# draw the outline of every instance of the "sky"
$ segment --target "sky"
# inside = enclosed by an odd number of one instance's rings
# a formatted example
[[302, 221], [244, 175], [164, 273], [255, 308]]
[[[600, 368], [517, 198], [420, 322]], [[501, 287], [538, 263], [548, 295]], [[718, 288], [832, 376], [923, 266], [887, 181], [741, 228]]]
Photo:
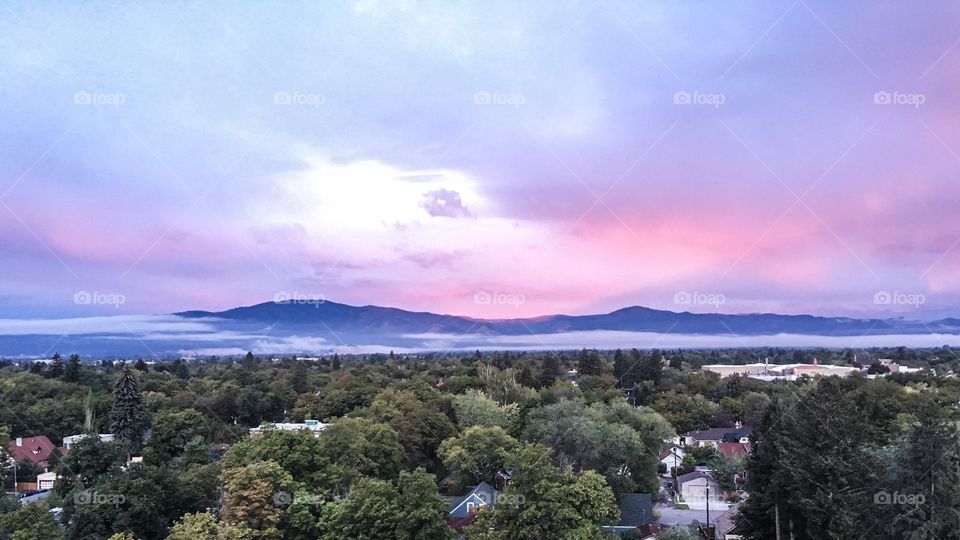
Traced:
[[191, 309], [217, 310], [279, 299], [319, 299], [493, 318], [604, 312], [631, 305], [701, 312], [767, 312], [922, 318], [956, 315], [960, 289], [960, 126], [956, 92], [960, 74], [960, 4], [884, 2], [378, 2], [61, 2], [0, 0], [0, 316], [9, 319], [168, 313]]

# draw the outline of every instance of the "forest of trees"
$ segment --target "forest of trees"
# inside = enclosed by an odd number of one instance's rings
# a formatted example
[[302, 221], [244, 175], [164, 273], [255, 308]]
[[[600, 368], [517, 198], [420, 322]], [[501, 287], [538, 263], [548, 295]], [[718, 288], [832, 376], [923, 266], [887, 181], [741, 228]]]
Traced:
[[[502, 470], [511, 473], [502, 504], [482, 513], [464, 532], [468, 538], [602, 538], [601, 527], [618, 521], [617, 500], [626, 493], [657, 493], [658, 450], [676, 433], [743, 422], [754, 427], [754, 451], [745, 463], [746, 481], [737, 529], [748, 538], [775, 538], [778, 522], [784, 538], [946, 538], [960, 530], [960, 440], [957, 429], [960, 380], [948, 375], [958, 359], [951, 350], [743, 350], [721, 351], [613, 351], [337, 356], [309, 359], [256, 357], [161, 362], [54, 360], [44, 363], [0, 363], [0, 453], [12, 437], [45, 435], [58, 444], [64, 436], [82, 433], [115, 433], [114, 443], [87, 436], [52, 461], [60, 477], [46, 503], [20, 505], [11, 497], [0, 499], [0, 538], [18, 540], [69, 538], [162, 539], [452, 538], [445, 498], [482, 481], [493, 482]], [[724, 378], [697, 369], [706, 363], [788, 362], [816, 358], [822, 363], [871, 365], [879, 357], [930, 368], [918, 374], [767, 382], [741, 377]], [[248, 437], [248, 428], [271, 422], [302, 422], [309, 418], [332, 424], [315, 437], [307, 432], [269, 431], [261, 438]], [[38, 473], [22, 463], [21, 480]], [[886, 506], [882, 493], [897, 494]], [[56, 519], [47, 509], [63, 508]]]

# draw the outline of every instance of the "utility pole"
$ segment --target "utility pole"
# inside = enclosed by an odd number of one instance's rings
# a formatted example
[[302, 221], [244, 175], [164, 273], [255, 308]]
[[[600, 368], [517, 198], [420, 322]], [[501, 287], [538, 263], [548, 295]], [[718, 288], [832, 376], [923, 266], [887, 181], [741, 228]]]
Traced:
[[779, 503], [775, 503], [775, 520], [776, 540], [781, 540], [780, 526], [780, 522]]
[[710, 509], [709, 505], [710, 497], [710, 489], [709, 482], [710, 484], [710, 479], [709, 475], [706, 475], [706, 525], [706, 526], [709, 531], [710, 523]]
[[13, 487], [14, 495], [17, 495], [17, 464], [14, 458], [10, 457], [8, 461], [8, 465], [13, 469]]

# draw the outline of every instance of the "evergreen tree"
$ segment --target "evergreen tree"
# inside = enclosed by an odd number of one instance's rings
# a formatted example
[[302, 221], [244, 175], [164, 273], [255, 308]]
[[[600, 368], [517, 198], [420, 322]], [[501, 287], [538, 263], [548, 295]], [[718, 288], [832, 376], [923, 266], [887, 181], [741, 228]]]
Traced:
[[588, 350], [584, 349], [579, 353], [578, 366], [578, 374], [582, 376], [597, 375], [602, 375], [602, 365], [600, 357], [596, 350]]
[[550, 353], [545, 358], [543, 362], [543, 367], [540, 378], [540, 385], [543, 387], [550, 387], [557, 381], [560, 376], [560, 361], [554, 353]]
[[257, 361], [255, 357], [252, 352], [248, 351], [245, 356], [241, 364], [244, 367], [248, 369], [252, 369], [256, 367]]
[[146, 426], [145, 410], [139, 380], [129, 367], [125, 365], [113, 389], [113, 400], [110, 415], [110, 429], [117, 439], [128, 441], [133, 452], [139, 451], [142, 441], [143, 433]]
[[293, 390], [298, 394], [305, 393], [308, 389], [308, 383], [307, 379], [308, 375], [308, 369], [307, 364], [303, 361], [297, 360], [291, 371], [291, 381]]
[[189, 379], [190, 376], [189, 369], [186, 364], [182, 359], [178, 359], [174, 361], [171, 367], [171, 371], [174, 375], [180, 379], [184, 380]]
[[47, 378], [61, 378], [64, 372], [64, 368], [61, 355], [59, 353], [55, 353], [52, 358], [49, 368], [47, 371]]
[[638, 381], [650, 382], [654, 386], [658, 385], [662, 376], [663, 364], [663, 356], [659, 351], [655, 350], [648, 356], [644, 357], [637, 367], [637, 377]]
[[332, 356], [331, 366], [333, 370], [339, 370], [341, 367], [341, 361], [338, 354], [334, 352], [333, 358]]
[[76, 354], [72, 354], [69, 358], [68, 362], [64, 370], [64, 375], [63, 377], [66, 382], [75, 383], [79, 382], [80, 378], [80, 357]]
[[532, 388], [537, 388], [537, 382], [534, 378], [531, 371], [529, 366], [525, 364], [520, 371], [518, 378], [518, 381], [521, 385]]
[[135, 364], [135, 369], [136, 369], [141, 372], [145, 373], [149, 370], [147, 365], [142, 358], [138, 358], [137, 362]]
[[616, 349], [614, 356], [614, 360], [613, 375], [616, 380], [616, 384], [619, 389], [624, 387], [622, 383], [623, 377], [627, 369], [627, 363], [622, 350]]

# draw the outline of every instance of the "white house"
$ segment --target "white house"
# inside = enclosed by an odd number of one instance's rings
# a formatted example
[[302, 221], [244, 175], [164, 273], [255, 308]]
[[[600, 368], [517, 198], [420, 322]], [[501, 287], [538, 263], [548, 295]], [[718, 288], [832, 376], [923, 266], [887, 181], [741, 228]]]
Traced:
[[705, 430], [692, 431], [684, 434], [678, 438], [686, 447], [712, 446], [716, 448], [722, 442], [733, 442], [748, 443], [752, 429], [737, 422], [733, 428], [712, 428]]
[[664, 464], [666, 468], [666, 476], [672, 476], [673, 469], [682, 465], [683, 459], [685, 455], [685, 452], [683, 448], [676, 446], [672, 446], [672, 447], [664, 451], [659, 454], [660, 462]]
[[[68, 451], [72, 445], [76, 443], [89, 435], [90, 434], [80, 434], [76, 435], [67, 436], [63, 438], [63, 447], [64, 451]], [[111, 442], [115, 440], [115, 436], [112, 434], [98, 434], [98, 437], [101, 442]]]
[[58, 477], [56, 471], [52, 471], [38, 474], [37, 479], [37, 489], [43, 490], [46, 489], [53, 489], [54, 484]]
[[315, 420], [308, 419], [301, 423], [263, 423], [258, 427], [250, 428], [249, 432], [250, 436], [255, 438], [262, 437], [264, 433], [272, 430], [287, 431], [294, 431], [307, 430], [313, 433], [314, 436], [318, 437], [320, 433], [329, 425]]
[[706, 471], [697, 470], [678, 477], [677, 482], [679, 487], [680, 495], [689, 508], [698, 510], [705, 509], [709, 503], [711, 511], [715, 509], [719, 511], [726, 510], [729, 505], [723, 500], [721, 491], [713, 478]]

